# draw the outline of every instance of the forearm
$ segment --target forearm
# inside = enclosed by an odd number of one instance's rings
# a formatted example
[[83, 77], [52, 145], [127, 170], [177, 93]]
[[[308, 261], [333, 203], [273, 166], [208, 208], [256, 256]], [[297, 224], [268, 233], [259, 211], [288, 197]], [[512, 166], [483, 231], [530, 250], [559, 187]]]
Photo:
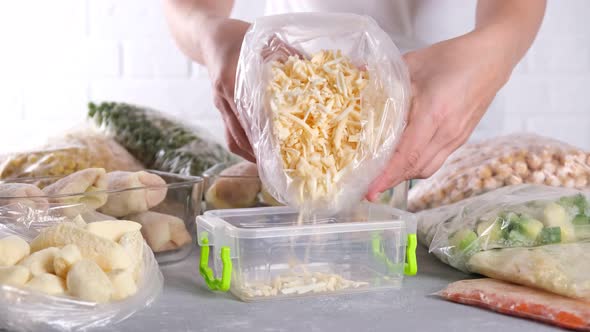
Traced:
[[182, 51], [191, 59], [201, 64], [205, 63], [207, 49], [211, 47], [213, 36], [218, 32], [220, 23], [229, 17], [233, 6], [233, 0], [164, 0], [165, 15], [170, 29], [174, 38]]
[[522, 58], [533, 42], [542, 22], [544, 16], [546, 4], [546, 0], [479, 0], [477, 5], [475, 33], [486, 39], [501, 51], [502, 60], [511, 70]]

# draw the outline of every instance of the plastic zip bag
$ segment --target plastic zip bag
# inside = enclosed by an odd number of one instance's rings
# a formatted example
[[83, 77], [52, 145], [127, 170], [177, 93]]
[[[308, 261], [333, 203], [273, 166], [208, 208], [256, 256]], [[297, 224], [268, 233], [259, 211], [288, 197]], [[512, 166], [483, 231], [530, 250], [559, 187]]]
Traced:
[[230, 162], [236, 158], [202, 129], [189, 127], [152, 109], [124, 103], [105, 102], [98, 105], [90, 103], [88, 114], [100, 130], [110, 135], [148, 168], [156, 170], [184, 175], [201, 175], [204, 171], [218, 163]]
[[524, 184], [533, 184], [582, 189], [590, 189], [590, 156], [580, 149], [557, 140], [532, 134], [514, 134], [486, 140], [478, 143], [467, 144], [452, 154], [439, 171], [429, 178], [418, 182], [409, 193], [409, 199], [408, 206], [410, 211], [417, 211], [449, 204], [505, 186]]
[[84, 126], [72, 130], [59, 137], [55, 137], [51, 138], [45, 148], [64, 145], [72, 145], [85, 147], [88, 151], [94, 164], [106, 170], [107, 172], [114, 171], [138, 171], [144, 169], [143, 165], [124, 148], [113, 139], [91, 128]]
[[269, 194], [285, 205], [299, 207], [310, 200], [314, 208], [330, 211], [337, 211], [360, 202], [373, 178], [377, 176], [391, 156], [404, 128], [410, 97], [409, 75], [399, 51], [386, 33], [369, 17], [350, 14], [298, 13], [258, 18], [245, 35], [238, 64], [235, 94], [238, 117], [250, 141], [257, 159], [260, 177]]
[[450, 301], [479, 307], [509, 315], [531, 319], [565, 328], [583, 331], [590, 331], [590, 304], [582, 301], [571, 299], [548, 293], [488, 278], [464, 280], [452, 283], [436, 294]]
[[429, 245], [429, 250], [444, 262], [462, 271], [482, 274], [487, 276], [542, 289], [558, 294], [575, 298], [590, 299], [590, 265], [585, 263], [590, 259], [590, 204], [588, 200], [588, 194], [572, 189], [545, 186], [521, 185], [501, 189], [452, 205], [426, 211], [419, 213], [419, 234], [424, 244]]
[[47, 143], [40, 148], [33, 151], [13, 153], [0, 158], [0, 179], [16, 178], [64, 176], [88, 168], [104, 168], [108, 171], [122, 170], [127, 171], [136, 171], [145, 168], [120, 145], [112, 139], [94, 131], [90, 128], [82, 128], [68, 132], [62, 136], [50, 138]]
[[[120, 322], [153, 303], [162, 291], [163, 285], [163, 277], [152, 252], [144, 241], [143, 258], [143, 265], [137, 293], [123, 300], [100, 304], [80, 300], [65, 296], [51, 296], [24, 288], [5, 285], [0, 285], [0, 329], [5, 329], [13, 331], [82, 331], [94, 328], [109, 326]], [[78, 208], [82, 213], [86, 207], [79, 205], [52, 205], [47, 209], [42, 210], [19, 204], [13, 204], [6, 206], [0, 207], [0, 238], [11, 235], [16, 235], [29, 242], [38, 235], [42, 229], [71, 219], [63, 214], [63, 208], [73, 209]]]

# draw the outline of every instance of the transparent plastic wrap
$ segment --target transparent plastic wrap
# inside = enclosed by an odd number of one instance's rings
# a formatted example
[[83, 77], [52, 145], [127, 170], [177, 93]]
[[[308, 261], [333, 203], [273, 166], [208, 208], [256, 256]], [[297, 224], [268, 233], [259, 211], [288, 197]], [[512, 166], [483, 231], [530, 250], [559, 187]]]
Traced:
[[347, 14], [299, 13], [258, 18], [245, 35], [238, 64], [235, 97], [239, 119], [250, 141], [257, 159], [260, 178], [270, 194], [282, 203], [298, 208], [310, 201], [315, 208], [331, 211], [337, 211], [361, 201], [372, 179], [377, 176], [391, 156], [404, 128], [410, 96], [409, 76], [399, 51], [386, 33], [369, 17]]
[[590, 331], [590, 303], [572, 299], [492, 279], [485, 278], [479, 279], [457, 281], [435, 294], [450, 301], [479, 307], [505, 314], [530, 319], [565, 328], [583, 331]]
[[67, 175], [80, 170], [94, 166], [92, 158], [88, 149], [79, 145], [68, 146], [40, 149], [35, 151], [21, 152], [8, 154], [0, 157], [0, 179], [13, 178], [32, 177], [55, 176]]
[[531, 185], [518, 185], [504, 188], [452, 205], [426, 211], [419, 213], [419, 236], [435, 255], [444, 262], [458, 269], [541, 289], [569, 297], [590, 300], [590, 264], [585, 263], [590, 259], [590, 205], [588, 201], [588, 194], [573, 189]]
[[590, 155], [580, 149], [554, 139], [526, 133], [528, 134], [513, 134], [491, 139], [477, 143], [467, 144], [451, 155], [442, 168], [429, 178], [418, 182], [409, 193], [409, 198], [408, 206], [410, 211], [419, 211], [457, 202], [463, 199], [481, 194], [501, 187], [522, 184], [533, 184], [582, 189], [590, 189]]
[[[281, 206], [282, 204], [269, 194], [267, 190], [262, 186], [258, 174], [256, 165], [246, 161], [235, 164], [218, 164], [202, 174], [205, 182], [204, 210], [235, 208], [243, 208], [269, 206]], [[404, 182], [394, 188], [388, 189], [379, 196], [378, 202], [403, 210], [407, 209], [407, 199], [408, 183]]]
[[[81, 214], [85, 221], [114, 220], [118, 219], [135, 221], [143, 225], [141, 230], [148, 244], [155, 253], [159, 263], [175, 262], [186, 258], [194, 246], [195, 229], [193, 220], [200, 214], [203, 191], [203, 179], [199, 177], [181, 175], [150, 170], [134, 172], [121, 171], [107, 172], [102, 168], [88, 168], [63, 177], [26, 178], [7, 180], [0, 183], [0, 206], [16, 203], [41, 209], [49, 204], [73, 204], [74, 208], [63, 207], [61, 212], [71, 217]], [[76, 203], [85, 206], [87, 210], [83, 213], [79, 212]], [[38, 184], [47, 184], [41, 190]]]
[[112, 139], [94, 131], [89, 128], [81, 128], [70, 132], [62, 136], [49, 139], [47, 143], [40, 148], [33, 151], [13, 153], [0, 157], [0, 179], [14, 178], [37, 177], [64, 176], [88, 168], [99, 167], [111, 171], [119, 170], [126, 171], [136, 171], [145, 168], [120, 145]]
[[82, 127], [71, 130], [59, 137], [55, 137], [51, 138], [45, 148], [49, 148], [57, 146], [68, 145], [81, 146], [86, 148], [92, 159], [93, 167], [101, 167], [108, 171], [136, 171], [144, 169], [143, 165], [124, 148], [113, 139], [89, 127], [81, 126]]
[[[48, 295], [40, 291], [34, 290], [30, 283], [35, 278], [31, 264], [32, 274], [28, 283], [23, 286], [12, 283], [0, 284], [0, 329], [6, 329], [12, 331], [82, 331], [94, 328], [110, 326], [124, 320], [138, 311], [152, 304], [161, 292], [163, 285], [163, 278], [153, 254], [144, 241], [135, 243], [143, 248], [138, 251], [143, 259], [143, 263], [138, 265], [137, 290], [134, 294], [120, 300], [111, 300], [105, 303], [100, 303], [81, 300], [73, 296], [69, 290], [60, 295]], [[18, 203], [0, 207], [0, 239], [15, 235], [29, 243], [33, 246], [34, 240], [43, 230], [63, 224], [72, 224], [72, 227], [84, 227], [78, 219], [72, 219], [63, 213], [64, 208], [71, 209], [78, 209], [82, 214], [87, 208], [83, 205], [71, 205], [67, 206], [54, 204], [45, 209], [39, 209]], [[57, 276], [45, 272], [45, 276], [52, 276], [57, 280]], [[42, 251], [35, 251], [31, 256]], [[15, 266], [23, 265], [22, 261]]]
[[236, 158], [202, 129], [189, 127], [155, 110], [140, 106], [123, 103], [106, 102], [98, 105], [90, 103], [88, 114], [100, 130], [110, 135], [148, 168], [183, 175], [201, 175], [204, 171], [218, 163], [231, 161]]

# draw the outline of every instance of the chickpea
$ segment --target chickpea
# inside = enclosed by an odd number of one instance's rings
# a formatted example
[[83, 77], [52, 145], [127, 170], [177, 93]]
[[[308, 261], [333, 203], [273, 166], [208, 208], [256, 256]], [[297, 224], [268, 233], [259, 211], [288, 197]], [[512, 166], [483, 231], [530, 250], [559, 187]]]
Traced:
[[563, 187], [570, 188], [574, 188], [575, 186], [575, 179], [571, 177], [566, 177], [564, 178], [560, 178], [560, 180], [562, 184]]
[[526, 160], [528, 167], [532, 170], [536, 171], [540, 169], [542, 169], [541, 168], [543, 164], [543, 160], [538, 155], [534, 154], [528, 154]]
[[556, 171], [556, 165], [552, 162], [547, 162], [543, 164], [543, 171], [544, 171], [549, 174], [554, 174]]
[[514, 175], [510, 175], [506, 180], [506, 183], [509, 185], [518, 185], [523, 183], [523, 181], [521, 177], [513, 174]]
[[588, 183], [587, 177], [585, 176], [578, 176], [575, 180], [575, 188], [581, 189], [587, 187]]
[[477, 169], [477, 174], [480, 178], [485, 179], [491, 178], [492, 176], [492, 171], [490, 167], [488, 166], [482, 166]]
[[534, 171], [529, 178], [531, 183], [538, 184], [544, 184], [545, 180], [546, 177], [544, 172], [540, 171]]
[[488, 178], [483, 180], [483, 188], [488, 191], [491, 190], [493, 190], [499, 188], [501, 185], [501, 183], [494, 178]]
[[553, 186], [557, 187], [562, 185], [562, 184], [560, 180], [557, 176], [550, 174], [549, 173], [546, 177], [545, 182], [546, 185]]
[[526, 163], [522, 161], [516, 161], [513, 165], [512, 167], [515, 173], [520, 176], [522, 177], [528, 175], [529, 171]]

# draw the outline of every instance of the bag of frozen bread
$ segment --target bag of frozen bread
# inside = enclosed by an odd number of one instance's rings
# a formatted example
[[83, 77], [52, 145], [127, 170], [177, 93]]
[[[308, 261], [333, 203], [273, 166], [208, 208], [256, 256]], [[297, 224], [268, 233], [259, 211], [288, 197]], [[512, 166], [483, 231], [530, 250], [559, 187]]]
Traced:
[[410, 98], [409, 75], [400, 53], [388, 35], [369, 17], [350, 14], [297, 13], [284, 15], [262, 17], [255, 21], [245, 35], [238, 63], [235, 94], [238, 117], [249, 139], [257, 158], [260, 178], [270, 194], [282, 203], [297, 207], [304, 205], [304, 201], [313, 203], [313, 208], [336, 211], [361, 201], [372, 179], [377, 176], [391, 156], [404, 128]]
[[444, 262], [462, 271], [476, 273], [578, 299], [590, 300], [590, 212], [589, 193], [574, 189], [532, 185], [519, 185], [500, 189], [451, 205], [425, 211], [419, 213], [419, 235], [423, 244], [429, 245], [429, 250]]

